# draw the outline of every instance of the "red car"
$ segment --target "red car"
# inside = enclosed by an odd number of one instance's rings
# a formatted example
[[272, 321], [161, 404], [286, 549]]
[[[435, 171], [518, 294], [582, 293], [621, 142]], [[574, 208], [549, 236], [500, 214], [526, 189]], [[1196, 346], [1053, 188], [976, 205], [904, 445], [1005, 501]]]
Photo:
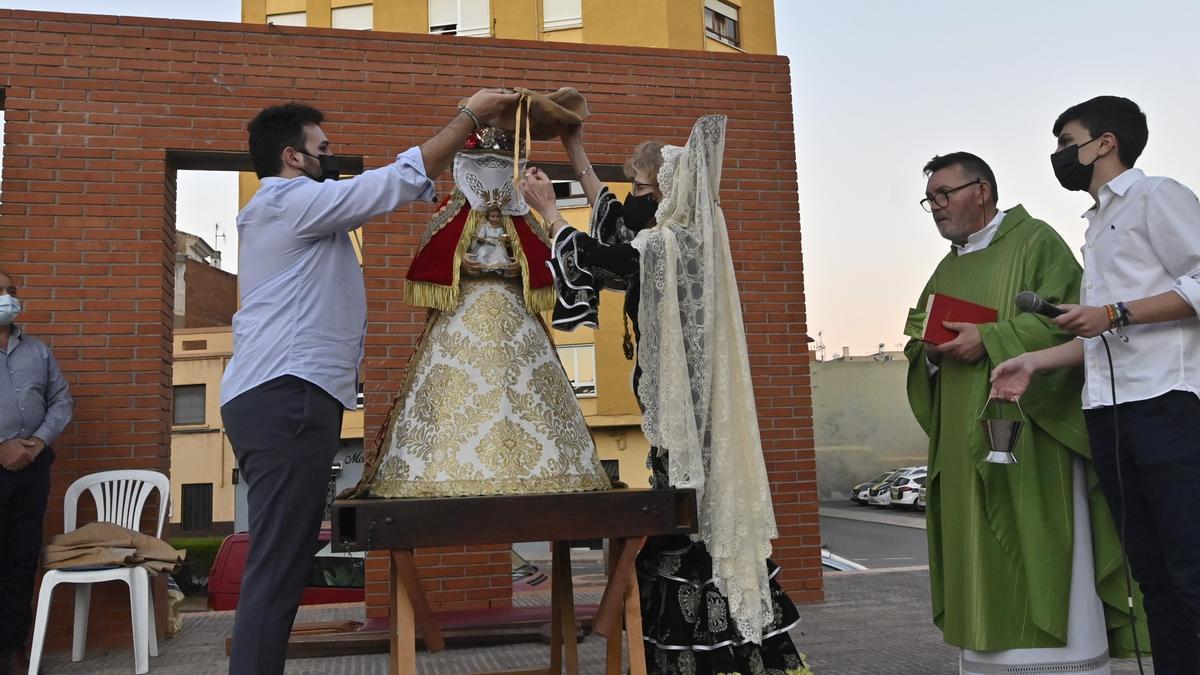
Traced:
[[[309, 582], [302, 597], [301, 605], [363, 602], [364, 598], [364, 574], [362, 553], [333, 553], [330, 546], [331, 532], [328, 527], [322, 527], [319, 536], [320, 547], [314, 554]], [[248, 533], [242, 532], [226, 537], [214, 560], [208, 583], [208, 607], [213, 610], [236, 610], [249, 547]]]

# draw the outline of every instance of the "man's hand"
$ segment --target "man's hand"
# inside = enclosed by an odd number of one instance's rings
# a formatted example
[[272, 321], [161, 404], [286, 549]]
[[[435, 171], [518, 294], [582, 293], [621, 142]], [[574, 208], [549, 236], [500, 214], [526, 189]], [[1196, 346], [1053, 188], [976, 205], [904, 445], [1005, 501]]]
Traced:
[[972, 323], [958, 322], [951, 322], [947, 321], [942, 323], [946, 329], [957, 332], [958, 336], [952, 340], [941, 345], [938, 351], [942, 356], [968, 363], [973, 363], [983, 358], [986, 354], [986, 350], [983, 345], [977, 325]]
[[1034, 365], [1034, 359], [1030, 353], [1025, 353], [1001, 363], [994, 368], [991, 375], [991, 385], [990, 398], [1008, 401], [1017, 401], [1027, 391], [1032, 377], [1036, 372]]
[[514, 92], [506, 93], [498, 89], [482, 89], [470, 97], [466, 105], [484, 126], [493, 124], [505, 109], [519, 100], [520, 95]]
[[1064, 304], [1059, 306], [1069, 311], [1051, 320], [1057, 325], [1073, 335], [1088, 338], [1097, 336], [1110, 329], [1112, 325], [1106, 307], [1100, 307]]
[[39, 449], [40, 440], [37, 442], [30, 440], [15, 438], [0, 443], [0, 466], [9, 471], [20, 471], [33, 462]]
[[521, 275], [521, 268], [519, 262], [515, 261], [506, 266], [503, 272], [503, 276], [507, 278], [515, 278]]
[[552, 208], [557, 217], [556, 199], [552, 182], [546, 174], [536, 167], [531, 167], [526, 170], [524, 179], [520, 181], [519, 186], [527, 203], [545, 218], [550, 218], [549, 213]]

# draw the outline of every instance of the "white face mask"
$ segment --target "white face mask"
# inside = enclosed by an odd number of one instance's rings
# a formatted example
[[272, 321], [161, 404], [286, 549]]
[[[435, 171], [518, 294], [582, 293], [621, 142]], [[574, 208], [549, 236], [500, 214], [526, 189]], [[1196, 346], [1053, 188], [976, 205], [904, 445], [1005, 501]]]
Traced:
[[19, 299], [11, 295], [2, 295], [0, 298], [0, 325], [10, 325], [15, 321], [22, 308]]

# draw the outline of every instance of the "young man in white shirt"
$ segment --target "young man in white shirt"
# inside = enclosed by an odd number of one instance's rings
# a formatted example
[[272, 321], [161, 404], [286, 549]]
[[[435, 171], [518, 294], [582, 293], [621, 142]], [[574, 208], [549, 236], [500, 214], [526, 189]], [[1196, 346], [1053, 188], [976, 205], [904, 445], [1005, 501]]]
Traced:
[[364, 277], [348, 233], [372, 219], [410, 202], [434, 200], [433, 178], [446, 169], [467, 138], [479, 125], [490, 123], [519, 96], [484, 89], [472, 96], [445, 128], [429, 140], [398, 155], [394, 162], [341, 182], [330, 143], [320, 126], [324, 114], [298, 102], [264, 108], [248, 126], [250, 153], [262, 185], [238, 216], [240, 309], [233, 318], [234, 353], [222, 380], [221, 413], [248, 492], [250, 546], [235, 619], [230, 675], [280, 675], [283, 671], [288, 638], [316, 548], [330, 466], [339, 442], [342, 410], [356, 407], [356, 372], [362, 356], [367, 317]]
[[1080, 338], [1054, 348], [1023, 354], [994, 368], [992, 395], [1012, 400], [1024, 393], [1034, 372], [1083, 364], [1086, 376], [1083, 403], [1096, 470], [1122, 536], [1132, 573], [1143, 593], [1156, 673], [1200, 673], [1200, 518], [1195, 518], [1195, 499], [1200, 490], [1200, 266], [1200, 204], [1192, 190], [1169, 178], [1147, 176], [1133, 166], [1149, 138], [1145, 116], [1133, 101], [1115, 96], [1101, 96], [1077, 105], [1060, 115], [1053, 128], [1059, 147], [1050, 160], [1063, 188], [1090, 192], [1095, 204], [1083, 216], [1089, 221], [1084, 248], [1084, 285], [1079, 306], [1062, 305], [1068, 311], [1052, 321]]

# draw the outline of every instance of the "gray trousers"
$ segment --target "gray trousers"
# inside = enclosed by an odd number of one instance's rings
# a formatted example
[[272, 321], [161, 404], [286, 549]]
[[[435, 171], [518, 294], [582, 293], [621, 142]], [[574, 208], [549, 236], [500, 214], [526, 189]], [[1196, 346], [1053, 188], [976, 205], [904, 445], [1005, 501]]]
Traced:
[[259, 385], [221, 406], [223, 420], [248, 491], [249, 552], [239, 594], [229, 672], [233, 675], [273, 675], [283, 673], [288, 638], [312, 565], [312, 558], [319, 546], [319, 529], [324, 510], [331, 463], [338, 447], [343, 407], [339, 402], [321, 388], [295, 376], [283, 376]]

